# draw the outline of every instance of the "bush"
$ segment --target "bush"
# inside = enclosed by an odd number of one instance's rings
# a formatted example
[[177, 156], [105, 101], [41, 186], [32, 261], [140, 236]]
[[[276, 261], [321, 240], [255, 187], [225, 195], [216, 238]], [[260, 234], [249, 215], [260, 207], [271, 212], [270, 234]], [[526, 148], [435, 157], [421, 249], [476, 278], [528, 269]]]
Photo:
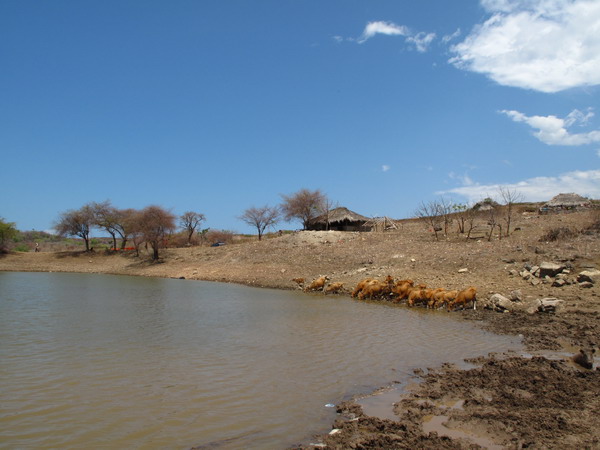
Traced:
[[549, 230], [544, 234], [540, 237], [539, 242], [554, 242], [559, 240], [563, 240], [573, 238], [578, 236], [578, 232], [568, 227], [557, 227]]
[[29, 252], [30, 250], [29, 246], [25, 244], [17, 244], [13, 249], [14, 251], [21, 252]]

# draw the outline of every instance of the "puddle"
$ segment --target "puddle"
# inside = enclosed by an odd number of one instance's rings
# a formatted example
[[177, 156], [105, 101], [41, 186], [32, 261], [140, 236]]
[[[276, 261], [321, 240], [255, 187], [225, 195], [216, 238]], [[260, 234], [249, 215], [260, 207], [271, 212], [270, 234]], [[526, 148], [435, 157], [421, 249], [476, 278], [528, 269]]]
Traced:
[[379, 391], [373, 394], [356, 400], [356, 403], [361, 406], [364, 413], [367, 416], [396, 421], [398, 417], [394, 412], [394, 404], [399, 401], [402, 391], [399, 386], [393, 386]]
[[436, 416], [425, 416], [423, 424], [423, 431], [427, 434], [435, 431], [439, 436], [443, 436], [455, 439], [464, 439], [485, 448], [492, 450], [500, 450], [504, 448], [503, 446], [495, 444], [490, 440], [484, 437], [476, 435], [472, 432], [467, 432], [460, 429], [452, 429], [445, 426], [445, 423], [448, 421], [449, 417], [444, 415], [440, 415]]

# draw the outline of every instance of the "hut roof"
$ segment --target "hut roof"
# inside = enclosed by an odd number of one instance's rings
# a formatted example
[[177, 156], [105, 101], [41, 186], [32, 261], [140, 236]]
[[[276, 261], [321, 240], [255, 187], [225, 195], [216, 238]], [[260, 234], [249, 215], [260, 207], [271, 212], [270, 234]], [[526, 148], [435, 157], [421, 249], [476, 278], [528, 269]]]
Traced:
[[548, 202], [544, 206], [551, 207], [558, 207], [562, 206], [571, 207], [590, 204], [589, 200], [577, 194], [573, 193], [560, 193], [554, 197]]
[[331, 210], [328, 215], [324, 214], [315, 218], [314, 223], [326, 223], [328, 218], [330, 223], [346, 221], [353, 222], [364, 222], [370, 219], [350, 210], [344, 207], [339, 207]]

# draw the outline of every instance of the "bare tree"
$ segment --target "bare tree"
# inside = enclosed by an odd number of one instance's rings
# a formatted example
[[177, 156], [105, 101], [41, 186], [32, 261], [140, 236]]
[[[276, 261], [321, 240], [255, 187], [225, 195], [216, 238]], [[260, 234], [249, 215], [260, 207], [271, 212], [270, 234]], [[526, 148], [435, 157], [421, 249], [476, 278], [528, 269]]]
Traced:
[[504, 220], [506, 223], [506, 227], [505, 234], [507, 238], [510, 234], [510, 230], [512, 219], [514, 212], [514, 205], [522, 200], [523, 197], [521, 193], [516, 190], [505, 187], [500, 186], [498, 189], [500, 196], [502, 199], [505, 206], [505, 211]]
[[443, 222], [444, 226], [444, 235], [447, 236], [448, 234], [448, 227], [452, 224], [453, 220], [453, 212], [454, 212], [452, 203], [448, 200], [443, 197], [441, 197], [437, 202], [439, 213]]
[[258, 208], [256, 207], [252, 207], [245, 210], [243, 215], [238, 218], [250, 226], [256, 227], [258, 234], [258, 240], [260, 241], [264, 232], [267, 228], [275, 225], [280, 220], [280, 212], [278, 208], [265, 205], [265, 206]]
[[282, 194], [283, 202], [281, 205], [281, 209], [284, 219], [288, 222], [295, 219], [301, 221], [303, 225], [303, 229], [307, 229], [323, 208], [323, 204], [326, 200], [326, 196], [318, 189], [314, 191], [306, 189], [301, 189], [300, 191], [288, 196]]
[[329, 230], [330, 222], [330, 214], [332, 210], [339, 207], [339, 203], [333, 201], [326, 197], [325, 197], [322, 202], [319, 208], [319, 216], [324, 216], [326, 224], [325, 230]]
[[187, 235], [187, 244], [191, 246], [191, 240], [194, 233], [199, 225], [205, 220], [205, 216], [200, 213], [188, 211], [179, 216], [179, 223], [182, 228], [186, 231]]
[[442, 224], [441, 212], [442, 210], [438, 201], [434, 200], [427, 203], [422, 202], [415, 212], [415, 216], [423, 221], [427, 226], [432, 228], [436, 240], [439, 240], [438, 232], [442, 230], [441, 222]]
[[499, 228], [499, 239], [502, 239], [502, 225], [500, 221], [499, 207], [493, 207], [486, 211], [487, 218], [487, 223], [490, 228], [488, 237], [488, 241], [491, 241], [493, 234], [494, 229], [497, 227]]
[[471, 207], [467, 204], [453, 204], [452, 208], [456, 216], [458, 229], [459, 234], [466, 234], [467, 241], [470, 237], [472, 232], [475, 227], [475, 221], [477, 216], [477, 212]]
[[69, 210], [60, 214], [59, 218], [55, 223], [54, 228], [59, 236], [77, 236], [82, 238], [85, 243], [86, 251], [90, 252], [89, 240], [90, 242], [90, 232], [94, 224], [94, 210], [92, 206], [88, 204], [77, 210]]
[[141, 211], [140, 222], [141, 231], [146, 242], [152, 247], [153, 253], [152, 260], [158, 260], [159, 256], [159, 249], [165, 246], [166, 237], [176, 228], [175, 223], [175, 216], [166, 210], [158, 206], [148, 206]]

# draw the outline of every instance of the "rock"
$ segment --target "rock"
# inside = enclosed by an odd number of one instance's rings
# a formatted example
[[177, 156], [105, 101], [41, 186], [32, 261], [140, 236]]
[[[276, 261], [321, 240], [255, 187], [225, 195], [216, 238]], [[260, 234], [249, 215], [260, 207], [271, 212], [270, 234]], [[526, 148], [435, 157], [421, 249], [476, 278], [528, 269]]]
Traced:
[[512, 290], [510, 294], [510, 300], [515, 301], [519, 301], [519, 302], [523, 301], [523, 296], [521, 290]]
[[530, 281], [530, 283], [534, 286], [536, 286], [542, 283], [539, 279], [533, 278]]
[[527, 281], [528, 280], [532, 278], [533, 276], [529, 271], [525, 270], [524, 270], [519, 273], [519, 274], [523, 279]]
[[495, 309], [505, 310], [509, 310], [513, 309], [513, 302], [506, 297], [500, 294], [496, 293], [491, 296], [489, 300], [489, 304]]
[[512, 269], [508, 271], [511, 276], [515, 276], [519, 275], [519, 273], [516, 269]]
[[579, 287], [582, 288], [591, 288], [593, 287], [593, 283], [586, 281], [579, 283]]
[[565, 301], [554, 298], [546, 298], [539, 300], [538, 312], [554, 312], [560, 307], [561, 307], [564, 302]]
[[537, 276], [539, 275], [539, 266], [535, 265], [528, 270], [534, 275]]
[[458, 273], [464, 273], [468, 272], [468, 269], [466, 268], [462, 268], [458, 270]]
[[567, 284], [566, 280], [557, 278], [557, 280], [556, 278], [552, 284], [552, 287], [562, 287]]
[[560, 264], [548, 262], [544, 262], [540, 264], [539, 271], [539, 277], [542, 278], [547, 277], [545, 276], [553, 277], [559, 273], [561, 273], [566, 266]]
[[581, 283], [582, 282], [590, 282], [594, 284], [599, 282], [600, 280], [600, 270], [592, 269], [588, 270], [587, 270], [580, 272], [577, 278], [577, 281]]
[[595, 349], [591, 349], [580, 349], [580, 352], [575, 355], [571, 358], [573, 362], [587, 369], [593, 369], [593, 364]]

